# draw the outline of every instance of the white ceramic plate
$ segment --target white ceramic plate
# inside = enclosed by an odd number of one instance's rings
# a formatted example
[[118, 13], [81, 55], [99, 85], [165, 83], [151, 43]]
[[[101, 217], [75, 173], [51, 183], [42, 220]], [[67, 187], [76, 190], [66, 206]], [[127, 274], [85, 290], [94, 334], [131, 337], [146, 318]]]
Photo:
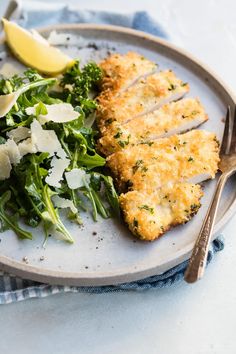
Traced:
[[[43, 235], [41, 229], [34, 233], [34, 241], [19, 241], [15, 235], [10, 231], [0, 234], [0, 266], [5, 270], [24, 277], [53, 284], [80, 285], [98, 285], [115, 284], [139, 279], [156, 274], [160, 274], [188, 258], [208, 207], [215, 187], [216, 180], [205, 183], [205, 195], [202, 200], [202, 206], [198, 214], [188, 224], [174, 228], [158, 241], [151, 243], [146, 243], [133, 238], [125, 225], [114, 219], [106, 220], [101, 219], [95, 224], [88, 215], [84, 215], [84, 227], [81, 228], [67, 221], [66, 223], [75, 240], [75, 245], [70, 245], [50, 238], [47, 245], [46, 249], [42, 249]], [[111, 26], [83, 25], [64, 25], [45, 29], [41, 32], [47, 37], [52, 28], [64, 33], [69, 33], [71, 37], [67, 45], [60, 47], [71, 56], [81, 58], [83, 63], [91, 59], [97, 61], [115, 51], [122, 53], [132, 50], [137, 52], [158, 63], [161, 69], [173, 69], [184, 82], [189, 82], [191, 89], [189, 95], [193, 97], [198, 96], [206, 109], [210, 119], [202, 128], [216, 133], [219, 140], [221, 140], [224, 126], [223, 119], [228, 105], [234, 108], [235, 100], [232, 94], [219, 79], [195, 59], [189, 55], [166, 42], [150, 35], [137, 31]], [[214, 236], [218, 235], [221, 228], [226, 223], [236, 210], [235, 197], [235, 180], [231, 179], [224, 193], [217, 218]], [[12, 63], [16, 66], [20, 66], [8, 52], [7, 56], [0, 64], [7, 61]], [[5, 46], [1, 45], [0, 52], [8, 51]], [[22, 262], [26, 255], [30, 263]], [[44, 256], [44, 261], [40, 261], [40, 256]]]

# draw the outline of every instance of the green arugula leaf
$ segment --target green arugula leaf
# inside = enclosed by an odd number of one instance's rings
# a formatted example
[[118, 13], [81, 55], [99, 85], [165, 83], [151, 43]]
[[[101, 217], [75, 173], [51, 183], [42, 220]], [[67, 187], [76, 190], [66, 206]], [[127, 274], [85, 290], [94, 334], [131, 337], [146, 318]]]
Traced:
[[8, 189], [0, 198], [0, 215], [1, 227], [1, 231], [4, 231], [8, 229], [12, 229], [20, 239], [32, 239], [32, 235], [31, 233], [26, 231], [21, 228], [20, 227], [17, 222], [18, 216], [17, 214], [13, 215], [8, 214], [6, 210], [6, 206], [11, 197], [11, 193]]
[[114, 186], [112, 177], [110, 176], [101, 175], [105, 185], [105, 190], [106, 196], [115, 214], [119, 219], [120, 217], [120, 210], [118, 196], [117, 194]]
[[53, 195], [57, 194], [62, 197], [72, 200], [78, 211], [75, 213], [70, 211], [67, 215], [69, 219], [81, 224], [80, 210], [87, 211], [87, 202], [84, 197], [90, 201], [94, 220], [98, 220], [98, 214], [105, 218], [111, 217], [111, 208], [118, 217], [120, 212], [118, 199], [111, 176], [102, 175], [102, 168], [105, 164], [105, 159], [96, 152], [96, 137], [98, 133], [93, 126], [95, 116], [96, 102], [93, 97], [102, 75], [100, 68], [94, 63], [88, 63], [81, 70], [79, 60], [74, 65], [64, 73], [60, 82], [61, 91], [56, 92], [54, 87], [55, 79], [51, 78], [43, 78], [35, 69], [27, 69], [22, 76], [15, 75], [11, 78], [0, 78], [0, 94], [5, 95], [21, 89], [21, 93], [12, 109], [0, 121], [0, 144], [4, 144], [8, 138], [7, 132], [18, 127], [30, 127], [34, 117], [26, 115], [25, 108], [37, 105], [35, 117], [47, 114], [46, 105], [54, 104], [62, 102], [69, 102], [79, 114], [79, 118], [71, 122], [63, 123], [48, 122], [44, 124], [43, 129], [54, 130], [67, 156], [71, 160], [67, 171], [77, 168], [81, 168], [86, 171], [88, 178], [84, 182], [84, 186], [76, 190], [70, 190], [65, 179], [61, 180], [61, 188], [55, 188], [47, 185], [45, 179], [50, 170], [52, 157], [46, 153], [28, 154], [22, 158], [18, 165], [12, 167], [10, 179], [0, 182], [0, 217], [2, 229], [11, 228], [22, 238], [32, 238], [31, 234], [21, 229], [17, 223], [19, 217], [24, 218], [25, 223], [35, 228], [42, 222], [46, 237], [55, 230], [60, 233], [65, 241], [72, 243], [73, 239], [61, 221], [58, 211], [54, 206], [51, 199]]
[[27, 156], [21, 164], [15, 167], [15, 172], [24, 187], [33, 210], [39, 217], [43, 222], [45, 231], [49, 230], [52, 226], [63, 235], [64, 239], [68, 242], [73, 243], [73, 239], [63, 224], [56, 209], [55, 209], [51, 200], [51, 197], [55, 194], [44, 181], [45, 175], [46, 177], [48, 173], [46, 168], [40, 166], [48, 157], [48, 153], [42, 153], [39, 155], [34, 154]]

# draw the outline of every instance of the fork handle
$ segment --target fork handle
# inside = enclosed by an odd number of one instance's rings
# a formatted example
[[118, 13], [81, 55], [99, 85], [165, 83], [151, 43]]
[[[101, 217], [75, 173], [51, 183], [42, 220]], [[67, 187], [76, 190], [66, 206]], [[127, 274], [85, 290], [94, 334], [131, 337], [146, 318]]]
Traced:
[[189, 283], [193, 283], [200, 279], [203, 276], [206, 264], [209, 247], [215, 220], [222, 192], [229, 175], [223, 173], [219, 178], [215, 192], [209, 208], [208, 210], [201, 229], [197, 240], [193, 249], [193, 251], [184, 277], [185, 281]]

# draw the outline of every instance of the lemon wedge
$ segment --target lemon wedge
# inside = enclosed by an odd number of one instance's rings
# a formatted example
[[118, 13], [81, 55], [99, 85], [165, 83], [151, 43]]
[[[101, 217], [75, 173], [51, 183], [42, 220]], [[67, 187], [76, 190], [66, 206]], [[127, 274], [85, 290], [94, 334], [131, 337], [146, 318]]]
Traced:
[[63, 53], [58, 49], [50, 45], [38, 32], [34, 31], [30, 32], [22, 28], [16, 24], [5, 19], [2, 19], [4, 29], [7, 43], [10, 48], [15, 56], [26, 65], [36, 69], [40, 72], [49, 75], [56, 75], [63, 72], [69, 67], [73, 65], [74, 61], [68, 56]]

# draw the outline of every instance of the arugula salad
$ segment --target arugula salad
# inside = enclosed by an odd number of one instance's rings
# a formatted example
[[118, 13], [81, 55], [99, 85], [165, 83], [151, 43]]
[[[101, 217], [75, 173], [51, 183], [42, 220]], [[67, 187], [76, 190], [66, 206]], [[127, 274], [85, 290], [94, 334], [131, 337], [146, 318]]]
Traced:
[[94, 63], [89, 63], [81, 69], [78, 60], [59, 78], [43, 78], [36, 70], [30, 69], [26, 70], [22, 76], [16, 75], [7, 79], [2, 77], [0, 81], [0, 216], [1, 232], [7, 229], [12, 229], [20, 239], [32, 239], [32, 233], [22, 227], [23, 223], [34, 228], [42, 223], [46, 238], [56, 232], [66, 241], [72, 243], [73, 239], [63, 223], [60, 216], [61, 209], [66, 208], [68, 212], [67, 217], [78, 224], [82, 224], [80, 213], [83, 210], [93, 214], [93, 220], [97, 220], [99, 214], [104, 218], [110, 217], [112, 213], [119, 214], [119, 204], [112, 178], [104, 173], [105, 159], [95, 152], [95, 140], [97, 132], [94, 126], [96, 103], [93, 97], [102, 74], [100, 68]]

